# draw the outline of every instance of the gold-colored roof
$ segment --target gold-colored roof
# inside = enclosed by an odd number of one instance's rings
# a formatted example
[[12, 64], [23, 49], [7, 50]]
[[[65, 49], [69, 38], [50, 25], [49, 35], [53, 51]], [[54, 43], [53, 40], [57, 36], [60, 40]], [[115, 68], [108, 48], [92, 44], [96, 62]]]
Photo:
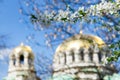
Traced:
[[31, 53], [32, 53], [32, 49], [28, 46], [27, 46], [22, 43], [21, 44], [21, 45], [15, 48], [14, 49], [15, 52], [24, 51]]
[[27, 52], [31, 57], [32, 58], [34, 59], [34, 55], [30, 46], [27, 46], [22, 43], [21, 44], [21, 45], [13, 49], [10, 55], [8, 56], [11, 57], [18, 56], [24, 53], [25, 52]]
[[105, 42], [99, 37], [92, 35], [91, 35], [80, 34], [76, 35], [72, 37], [71, 37], [66, 40], [61, 44], [60, 44], [56, 50], [56, 53], [59, 52], [70, 50], [74, 49], [87, 48], [88, 48], [92, 45], [93, 45], [97, 44], [99, 48], [100, 47], [101, 47], [105, 45]]

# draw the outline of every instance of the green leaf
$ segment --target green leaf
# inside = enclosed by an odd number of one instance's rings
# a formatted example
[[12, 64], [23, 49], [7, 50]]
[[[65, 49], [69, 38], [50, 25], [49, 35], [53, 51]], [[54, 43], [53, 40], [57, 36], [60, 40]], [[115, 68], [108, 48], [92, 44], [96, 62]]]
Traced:
[[111, 44], [109, 48], [114, 48], [116, 46], [113, 44]]
[[114, 51], [114, 55], [118, 55], [119, 54], [118, 51]]
[[87, 14], [81, 10], [80, 9], [79, 14], [80, 14], [84, 16]]
[[117, 32], [118, 30], [119, 32], [120, 28], [116, 26], [114, 28]]
[[61, 20], [66, 21], [68, 19], [66, 18], [61, 18]]
[[37, 19], [37, 17], [35, 15], [31, 14], [31, 19]]
[[114, 2], [114, 0], [109, 0], [110, 2]]

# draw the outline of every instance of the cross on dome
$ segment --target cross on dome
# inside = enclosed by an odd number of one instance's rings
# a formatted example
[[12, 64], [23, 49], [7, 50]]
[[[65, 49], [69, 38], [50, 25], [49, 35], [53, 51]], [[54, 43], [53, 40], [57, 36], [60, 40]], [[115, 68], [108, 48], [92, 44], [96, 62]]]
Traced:
[[24, 44], [25, 43], [21, 42], [20, 46], [24, 46]]

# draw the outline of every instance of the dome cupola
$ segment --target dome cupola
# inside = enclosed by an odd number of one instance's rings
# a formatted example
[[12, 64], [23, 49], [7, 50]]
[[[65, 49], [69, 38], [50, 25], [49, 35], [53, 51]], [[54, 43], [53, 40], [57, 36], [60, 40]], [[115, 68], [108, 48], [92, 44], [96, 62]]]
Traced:
[[100, 48], [104, 46], [106, 46], [106, 45], [102, 39], [96, 36], [91, 35], [87, 35], [83, 34], [85, 35], [81, 34], [79, 34], [74, 36], [70, 38], [69, 38], [66, 40], [61, 44], [60, 44], [56, 50], [56, 53], [61, 52], [67, 50], [77, 49], [84, 48], [90, 48], [91, 46], [95, 46], [96, 45]]
[[102, 63], [105, 61], [105, 57], [109, 56], [110, 51], [104, 41], [100, 38], [96, 36], [84, 34], [79, 34], [77, 35], [76, 35], [67, 39], [61, 44], [57, 47], [54, 57], [53, 62], [53, 75], [56, 76], [67, 74], [69, 74], [73, 76], [75, 76], [75, 78], [86, 80], [86, 79], [95, 80], [101, 80], [104, 75], [107, 74], [109, 75], [116, 71], [109, 66], [105, 66], [107, 65]]
[[21, 45], [13, 49], [10, 55], [9, 56], [9, 63], [8, 76], [4, 79], [7, 80], [40, 80], [36, 75], [36, 73], [34, 67], [34, 55], [31, 48], [30, 47], [23, 44], [21, 44]]
[[13, 49], [13, 50], [9, 57], [10, 59], [9, 68], [9, 72], [16, 70], [15, 71], [18, 69], [18, 70], [21, 69], [21, 70], [24, 69], [29, 69], [34, 70], [34, 66], [33, 68], [34, 64], [33, 65], [34, 61], [34, 56], [32, 50], [29, 46], [24, 46], [26, 45], [22, 44], [21, 45]]

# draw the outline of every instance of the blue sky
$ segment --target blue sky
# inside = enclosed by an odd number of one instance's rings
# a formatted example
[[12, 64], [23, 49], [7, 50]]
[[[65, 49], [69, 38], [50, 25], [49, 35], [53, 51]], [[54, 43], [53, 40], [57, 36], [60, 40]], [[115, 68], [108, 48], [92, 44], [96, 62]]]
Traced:
[[[22, 42], [24, 42], [26, 38], [26, 35], [30, 33], [26, 30], [26, 29], [25, 25], [20, 23], [19, 24], [19, 20], [21, 16], [18, 11], [19, 9], [19, 4], [17, 0], [11, 0], [13, 1], [9, 0], [3, 0], [0, 4], [0, 34], [7, 34], [8, 38], [7, 39], [9, 40], [7, 40], [10, 45], [14, 45], [15, 46]], [[7, 75], [7, 65], [5, 64], [1, 61], [0, 64], [0, 80], [2, 80], [3, 77]]]
[[[26, 36], [30, 34], [31, 32], [32, 31], [28, 30], [25, 24], [19, 22], [19, 20], [22, 16], [21, 14], [20, 16], [19, 9], [19, 5], [18, 0], [3, 0], [0, 4], [0, 34], [7, 34], [8, 38], [7, 39], [9, 40], [6, 40], [9, 45], [16, 46], [20, 44], [22, 42], [26, 44], [27, 44], [26, 41]], [[4, 64], [0, 59], [0, 80], [2, 80], [3, 77], [7, 76], [7, 72], [8, 68], [7, 70], [8, 65]], [[40, 50], [44, 53], [45, 53], [44, 50], [42, 51], [42, 49], [36, 48], [34, 46], [31, 46], [35, 52], [36, 49]]]
[[[20, 17], [21, 18], [24, 16], [20, 14], [19, 11], [20, 6], [18, 1], [20, 0], [2, 0], [4, 1], [0, 2], [0, 34], [3, 34], [7, 35], [6, 41], [7, 45], [11, 47], [11, 48], [15, 48], [14, 47], [19, 45], [22, 42], [27, 45], [30, 45], [33, 50], [34, 53], [40, 53], [44, 55], [47, 55], [49, 58], [51, 55], [52, 54], [48, 55], [50, 53], [54, 53], [52, 52], [54, 51], [50, 52], [52, 51], [49, 49], [46, 48], [48, 47], [43, 47], [43, 48], [32, 44], [28, 42], [26, 42], [27, 39], [25, 38], [29, 35], [33, 33], [35, 34], [35, 38], [38, 39], [36, 40], [43, 44], [45, 40], [44, 41], [44, 36], [43, 34], [42, 36], [43, 32], [37, 32], [33, 30], [28, 29], [26, 24], [22, 23], [20, 23], [19, 19], [20, 21]], [[8, 64], [4, 63], [1, 59], [0, 62], [0, 80], [2, 80], [3, 77], [7, 76], [8, 66]], [[45, 62], [41, 63], [44, 64], [44, 63]]]
[[26, 29], [25, 25], [24, 25], [20, 23], [19, 24], [19, 20], [21, 16], [18, 11], [19, 9], [19, 5], [17, 0], [11, 0], [13, 1], [9, 0], [5, 0], [1, 3], [0, 4], [0, 33], [4, 34], [8, 34], [8, 35], [10, 39], [9, 42], [10, 40], [11, 44], [15, 44], [15, 45], [20, 43], [21, 42], [25, 41], [26, 36], [25, 35], [29, 34], [27, 30]]

